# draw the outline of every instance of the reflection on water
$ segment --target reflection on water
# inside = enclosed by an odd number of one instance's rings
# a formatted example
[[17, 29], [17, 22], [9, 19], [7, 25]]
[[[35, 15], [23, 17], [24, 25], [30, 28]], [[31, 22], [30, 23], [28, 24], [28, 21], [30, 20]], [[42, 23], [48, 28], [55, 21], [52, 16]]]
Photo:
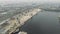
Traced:
[[60, 12], [56, 12], [52, 11], [54, 12], [50, 11], [43, 11], [41, 12], [40, 12], [36, 15], [33, 17], [31, 18], [33, 19], [28, 20], [25, 25], [24, 24], [22, 28], [21, 26], [21, 31], [24, 31], [28, 33], [29, 34], [60, 34], [60, 27], [59, 18], [58, 17], [60, 16]]

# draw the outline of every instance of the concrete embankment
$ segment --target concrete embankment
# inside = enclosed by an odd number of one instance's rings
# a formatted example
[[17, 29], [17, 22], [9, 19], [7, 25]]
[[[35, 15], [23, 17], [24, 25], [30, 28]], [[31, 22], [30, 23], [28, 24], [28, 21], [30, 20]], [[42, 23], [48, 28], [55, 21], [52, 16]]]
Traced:
[[10, 34], [16, 30], [16, 29], [24, 24], [25, 24], [26, 21], [29, 20], [29, 19], [40, 11], [42, 10], [40, 9], [34, 9], [32, 10], [26, 11], [21, 14], [19, 14], [10, 18], [6, 20], [0, 24], [0, 34]]

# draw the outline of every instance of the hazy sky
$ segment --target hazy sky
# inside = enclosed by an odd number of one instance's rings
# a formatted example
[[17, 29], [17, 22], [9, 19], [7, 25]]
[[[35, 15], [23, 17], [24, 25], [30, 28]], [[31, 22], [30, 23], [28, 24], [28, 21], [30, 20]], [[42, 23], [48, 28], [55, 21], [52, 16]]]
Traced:
[[0, 3], [7, 3], [10, 2], [8, 3], [19, 2], [60, 2], [60, 0], [0, 0]]
[[[25, 1], [40, 1], [38, 0], [21, 0], [20, 1]], [[42, 1], [60, 1], [60, 0], [41, 0]], [[1, 0], [0, 1], [14, 1], [16, 0]], [[19, 0], [17, 0], [15, 1], [19, 1]]]

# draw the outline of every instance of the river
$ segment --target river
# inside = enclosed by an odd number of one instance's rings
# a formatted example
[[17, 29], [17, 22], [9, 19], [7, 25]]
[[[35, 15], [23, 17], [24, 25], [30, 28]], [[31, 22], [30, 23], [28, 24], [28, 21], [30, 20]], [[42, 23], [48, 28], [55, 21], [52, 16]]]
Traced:
[[29, 34], [60, 34], [60, 27], [59, 18], [58, 17], [60, 16], [60, 12], [58, 11], [47, 11], [43, 10], [43, 11], [38, 13], [38, 14], [34, 16], [29, 20], [26, 22], [27, 23], [23, 25], [20, 30], [23, 31], [27, 32]]

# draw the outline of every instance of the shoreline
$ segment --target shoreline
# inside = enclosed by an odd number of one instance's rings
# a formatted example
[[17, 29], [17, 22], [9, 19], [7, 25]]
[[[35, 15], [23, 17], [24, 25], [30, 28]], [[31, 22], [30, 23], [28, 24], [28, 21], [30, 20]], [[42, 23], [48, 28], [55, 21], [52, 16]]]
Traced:
[[35, 15], [42, 10], [40, 9], [36, 8], [38, 9], [34, 9], [30, 11], [24, 12], [22, 13], [24, 14], [19, 14], [15, 16], [14, 16], [11, 18], [7, 20], [1, 24], [0, 25], [0, 34], [11, 34], [13, 32], [19, 27], [25, 24], [25, 22]]

